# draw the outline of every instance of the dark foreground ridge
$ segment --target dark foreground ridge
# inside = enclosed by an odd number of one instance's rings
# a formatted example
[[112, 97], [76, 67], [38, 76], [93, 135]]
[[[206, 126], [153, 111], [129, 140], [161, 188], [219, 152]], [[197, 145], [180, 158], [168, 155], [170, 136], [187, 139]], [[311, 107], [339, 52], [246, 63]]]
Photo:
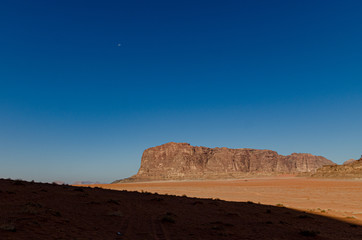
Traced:
[[257, 239], [332, 239], [345, 240], [362, 239], [362, 226], [352, 222], [344, 222], [282, 207], [263, 205], [250, 202], [230, 202], [218, 200], [182, 197], [144, 193], [108, 190], [97, 188], [85, 188], [62, 185], [35, 183], [0, 179], [0, 239], [92, 239], [139, 240], [152, 239], [157, 240], [206, 239], [210, 240]]
[[[295, 153], [286, 156], [280, 155], [276, 152], [271, 150], [241, 149], [195, 147], [187, 143], [177, 143], [171, 142], [163, 145], [146, 149], [143, 154], [140, 168], [137, 174], [127, 179], [121, 180], [122, 181], [179, 180], [192, 179], [216, 179], [239, 178], [252, 175], [265, 175], [309, 173], [315, 172], [319, 168], [325, 165], [334, 165], [333, 162], [321, 156], [316, 156], [306, 153]], [[114, 183], [121, 182], [116, 180]]]

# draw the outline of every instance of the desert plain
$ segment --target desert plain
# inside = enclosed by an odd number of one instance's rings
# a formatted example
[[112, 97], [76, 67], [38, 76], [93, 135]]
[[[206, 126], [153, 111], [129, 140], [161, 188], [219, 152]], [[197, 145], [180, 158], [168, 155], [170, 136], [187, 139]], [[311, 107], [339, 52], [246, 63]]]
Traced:
[[234, 180], [213, 180], [191, 181], [161, 181], [107, 184], [94, 185], [94, 186], [108, 189], [147, 192], [162, 194], [203, 198], [219, 199], [229, 201], [246, 202], [250, 201], [256, 203], [278, 206], [282, 206], [290, 208], [336, 218], [343, 221], [352, 221], [362, 225], [362, 180], [324, 179], [305, 177], [296, 177], [291, 175], [285, 176], [249, 178]]
[[[285, 239], [334, 239], [357, 240], [362, 239], [362, 228], [360, 216], [361, 207], [359, 201], [361, 196], [360, 192], [362, 181], [337, 181], [284, 177], [282, 178], [263, 178], [232, 180], [204, 181], [152, 182], [82, 186], [59, 185], [6, 179], [0, 179], [0, 239], [12, 240], [17, 239], [55, 239], [74, 240], [99, 239], [128, 240], [182, 240], [187, 239], [196, 240]], [[104, 189], [110, 188], [118, 190]]]

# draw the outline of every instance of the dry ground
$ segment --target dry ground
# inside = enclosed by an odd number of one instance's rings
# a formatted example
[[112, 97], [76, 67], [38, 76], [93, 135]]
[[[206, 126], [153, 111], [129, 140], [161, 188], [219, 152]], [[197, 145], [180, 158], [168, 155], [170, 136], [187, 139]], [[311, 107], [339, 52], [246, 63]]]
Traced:
[[[184, 239], [207, 240], [272, 239], [353, 239], [358, 240], [362, 239], [362, 226], [354, 219], [347, 219], [352, 222], [340, 221], [323, 216], [316, 215], [282, 207], [271, 206], [247, 202], [230, 202], [218, 200], [159, 195], [157, 194], [108, 190], [97, 188], [76, 187], [64, 185], [57, 185], [0, 179], [0, 239], [23, 239], [32, 240], [55, 239], [76, 240], [90, 239], [139, 240], [180, 240]], [[217, 189], [224, 188], [211, 183], [203, 183], [200, 190], [211, 190], [213, 186]], [[172, 190], [177, 184], [181, 187], [185, 187], [184, 183], [176, 183], [170, 185], [163, 183]], [[194, 187], [196, 183], [188, 183]]]
[[354, 219], [358, 221], [362, 224], [362, 180], [339, 180], [292, 177], [282, 177], [256, 178], [238, 180], [191, 181], [128, 183], [98, 185], [101, 187], [118, 190], [144, 191], [162, 194], [186, 195], [191, 197], [212, 198], [217, 198], [229, 201], [251, 201], [257, 203], [274, 205], [281, 204], [289, 208], [293, 208], [347, 220]]

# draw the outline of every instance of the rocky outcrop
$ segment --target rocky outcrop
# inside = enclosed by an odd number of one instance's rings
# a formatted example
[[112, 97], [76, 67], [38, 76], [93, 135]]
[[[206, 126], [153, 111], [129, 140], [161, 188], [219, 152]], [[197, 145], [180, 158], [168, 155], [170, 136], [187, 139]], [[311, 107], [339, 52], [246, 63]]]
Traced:
[[355, 159], [350, 159], [348, 160], [343, 163], [343, 165], [347, 165], [352, 163], [356, 161]]
[[209, 179], [236, 178], [251, 175], [268, 175], [284, 173], [290, 173], [313, 172], [317, 169], [325, 165], [335, 164], [322, 156], [315, 156], [311, 154], [300, 153], [296, 153], [286, 156], [280, 155], [276, 152], [271, 150], [241, 149], [194, 147], [187, 143], [176, 143], [172, 142], [163, 145], [146, 149], [143, 154], [141, 162], [141, 166], [137, 174], [125, 180], [129, 181], [165, 180], [182, 179]]
[[334, 178], [347, 178], [362, 179], [362, 156], [359, 160], [355, 160], [348, 163], [347, 164], [330, 166], [325, 166], [317, 170], [316, 173], [312, 174], [312, 177]]

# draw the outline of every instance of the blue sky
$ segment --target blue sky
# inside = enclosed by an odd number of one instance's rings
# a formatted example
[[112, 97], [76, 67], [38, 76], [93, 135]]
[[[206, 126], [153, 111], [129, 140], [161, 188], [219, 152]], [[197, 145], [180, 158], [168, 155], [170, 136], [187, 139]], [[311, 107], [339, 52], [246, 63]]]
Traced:
[[69, 182], [84, 180], [107, 182], [133, 175], [137, 172], [144, 149], [171, 141], [188, 143], [199, 146], [217, 147], [271, 149], [285, 155], [295, 152], [306, 152], [324, 156], [338, 163], [361, 156], [362, 107], [362, 1], [228, 1], [42, 1], [4, 0], [0, 5], [0, 177], [42, 181], [59, 180]]

